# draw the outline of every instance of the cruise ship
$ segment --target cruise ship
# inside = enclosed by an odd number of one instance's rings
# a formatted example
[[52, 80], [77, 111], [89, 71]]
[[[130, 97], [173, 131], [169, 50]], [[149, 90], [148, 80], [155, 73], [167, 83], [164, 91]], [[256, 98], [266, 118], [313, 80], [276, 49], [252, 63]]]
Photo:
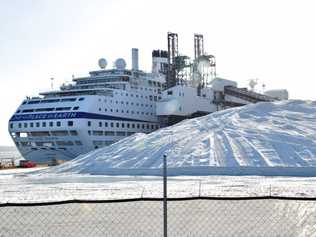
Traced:
[[167, 62], [167, 51], [154, 50], [152, 54], [153, 69], [151, 73], [142, 72], [138, 67], [138, 49], [132, 49], [132, 68], [127, 70], [125, 60], [120, 58], [115, 61], [113, 69], [106, 69], [107, 61], [103, 58], [99, 60], [100, 70], [91, 71], [87, 77], [73, 78], [72, 83], [63, 85], [57, 90], [42, 93], [37, 97], [27, 97], [18, 108], [9, 121], [9, 132], [16, 146], [24, 158], [38, 162], [48, 162], [55, 159], [68, 161], [79, 155], [101, 147], [107, 146], [135, 133], [149, 133], [158, 129], [160, 124], [156, 115], [156, 103], [160, 98], [165, 85]]
[[91, 71], [87, 77], [73, 78], [71, 83], [62, 85], [59, 90], [53, 90], [42, 93], [36, 97], [27, 97], [18, 108], [9, 121], [9, 132], [17, 147], [24, 158], [37, 162], [49, 162], [53, 160], [62, 160], [67, 161], [92, 150], [107, 146], [135, 133], [150, 133], [160, 128], [174, 124], [184, 119], [201, 116], [214, 112], [232, 107], [245, 105], [251, 103], [288, 99], [288, 94], [286, 90], [275, 90], [261, 94], [254, 91], [254, 82], [250, 83], [251, 90], [244, 88], [237, 88], [237, 82], [217, 77], [215, 57], [204, 52], [204, 46], [203, 35], [194, 34], [194, 59], [192, 60], [187, 56], [178, 53], [178, 34], [168, 32], [168, 51], [154, 50], [152, 54], [152, 71], [148, 73], [138, 69], [138, 49], [132, 49], [132, 62], [131, 69], [127, 69], [124, 59], [120, 58], [116, 60], [112, 69], [106, 69], [108, 63], [103, 57], [99, 61], [100, 70]]

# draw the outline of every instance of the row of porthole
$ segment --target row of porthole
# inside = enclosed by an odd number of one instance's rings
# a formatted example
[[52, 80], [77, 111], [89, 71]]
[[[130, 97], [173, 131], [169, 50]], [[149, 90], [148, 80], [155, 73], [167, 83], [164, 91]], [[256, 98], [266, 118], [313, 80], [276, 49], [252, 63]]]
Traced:
[[[22, 123], [18, 123], [18, 128], [26, 128], [31, 127], [29, 128], [38, 127], [45, 127], [49, 126], [50, 127], [54, 127], [54, 122], [52, 121], [48, 121], [50, 122], [38, 122]], [[73, 126], [74, 124], [74, 122], [72, 121], [67, 121], [67, 125], [69, 126]], [[57, 121], [56, 124], [57, 127], [61, 127], [62, 124], [61, 121]], [[13, 129], [14, 127], [14, 123], [10, 123], [10, 128]]]
[[[136, 129], [134, 128], [141, 129], [149, 129], [153, 130], [155, 129], [159, 129], [159, 125], [157, 124], [151, 124], [129, 123], [123, 123], [115, 122], [117, 123], [111, 122], [104, 122], [99, 121], [98, 123], [98, 127], [110, 127], [115, 128], [113, 127], [120, 128], [129, 128]], [[90, 128], [92, 126], [92, 122], [90, 121], [89, 120], [87, 124]]]
[[[153, 116], [153, 115], [152, 111], [151, 113], [142, 111], [143, 112], [137, 111], [136, 110], [136, 114], [146, 115], [150, 115]], [[118, 109], [116, 109], [115, 112], [118, 113], [119, 113], [120, 110]], [[126, 110], [125, 113], [129, 114], [129, 110]], [[103, 110], [106, 112], [109, 110], [106, 108]], [[113, 112], [114, 110], [113, 109], [109, 109], [110, 112]], [[131, 114], [135, 114], [135, 112], [133, 111], [131, 111]], [[124, 113], [124, 110], [121, 110], [121, 114], [122, 113]], [[100, 113], [102, 110], [100, 107], [99, 109]]]

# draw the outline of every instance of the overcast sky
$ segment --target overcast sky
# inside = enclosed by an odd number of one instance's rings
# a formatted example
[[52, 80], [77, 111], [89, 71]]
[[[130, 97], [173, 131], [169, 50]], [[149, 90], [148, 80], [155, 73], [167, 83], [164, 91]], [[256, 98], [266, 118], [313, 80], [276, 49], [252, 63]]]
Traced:
[[7, 131], [8, 120], [26, 95], [35, 95], [40, 91], [50, 88], [50, 78], [55, 77], [55, 87], [66, 81], [70, 81], [72, 76], [86, 75], [88, 71], [98, 69], [97, 60], [101, 57], [106, 58], [111, 66], [117, 57], [124, 57], [130, 67], [131, 47], [137, 47], [140, 51], [140, 68], [149, 71], [151, 68], [151, 49], [166, 49], [166, 36], [168, 31], [179, 33], [179, 49], [182, 54], [193, 55], [193, 33], [204, 33], [205, 51], [216, 56], [218, 76], [235, 80], [242, 86], [247, 86], [250, 78], [259, 78], [259, 82], [266, 84], [266, 89], [287, 88], [292, 99], [303, 99], [316, 100], [315, 86], [316, 74], [315, 70], [316, 42], [315, 24], [316, 18], [314, 1], [241, 0], [237, 1], [219, 0], [194, 0], [190, 1], [178, 0], [136, 0], [130, 1], [112, 0], [0, 0], [0, 67], [1, 93], [0, 102], [2, 118], [0, 124], [0, 145], [13, 145]]

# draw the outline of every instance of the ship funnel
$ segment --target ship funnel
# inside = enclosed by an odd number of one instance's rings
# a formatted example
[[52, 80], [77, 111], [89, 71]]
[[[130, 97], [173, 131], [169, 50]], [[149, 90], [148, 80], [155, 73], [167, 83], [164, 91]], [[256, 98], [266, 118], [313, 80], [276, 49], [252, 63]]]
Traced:
[[138, 49], [136, 48], [132, 48], [132, 70], [134, 71], [138, 71], [139, 69], [138, 54]]

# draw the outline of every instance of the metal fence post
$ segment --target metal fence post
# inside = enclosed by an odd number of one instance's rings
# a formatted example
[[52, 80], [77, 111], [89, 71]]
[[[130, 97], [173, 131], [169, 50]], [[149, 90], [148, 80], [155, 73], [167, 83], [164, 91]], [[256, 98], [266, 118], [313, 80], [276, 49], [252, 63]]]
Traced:
[[167, 156], [165, 155], [163, 155], [163, 229], [164, 237], [167, 237], [168, 232], [167, 231]]

